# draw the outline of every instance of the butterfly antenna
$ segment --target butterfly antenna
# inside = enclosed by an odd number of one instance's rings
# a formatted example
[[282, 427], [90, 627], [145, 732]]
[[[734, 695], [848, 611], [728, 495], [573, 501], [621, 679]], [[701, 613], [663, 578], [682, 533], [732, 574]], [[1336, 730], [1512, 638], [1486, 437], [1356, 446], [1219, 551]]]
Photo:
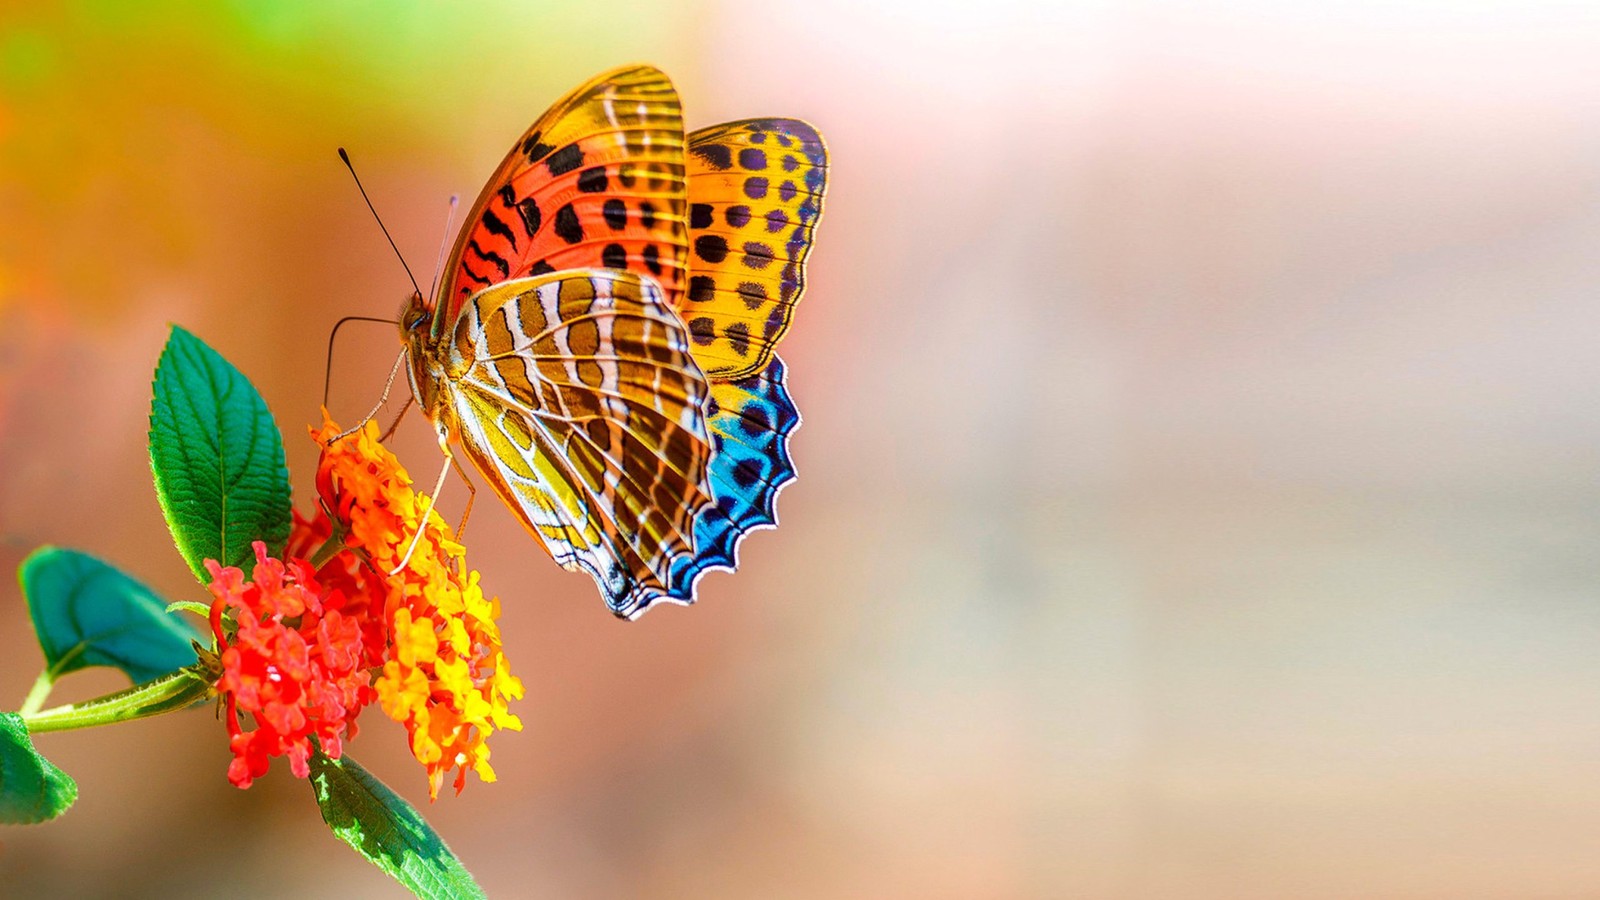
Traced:
[[439, 288], [446, 248], [449, 244], [450, 234], [454, 216], [459, 202], [459, 194], [452, 194], [449, 201], [449, 207], [444, 232], [439, 251], [429, 297], [429, 303], [432, 304]]
[[346, 316], [337, 322], [330, 333], [325, 369], [325, 378], [324, 393], [322, 402], [323, 406], [327, 406], [331, 383], [331, 365], [335, 339], [339, 330], [343, 324], [353, 321], [374, 322], [397, 326], [398, 322], [394, 320], [361, 316]]
[[399, 259], [418, 295], [421, 296], [422, 292], [398, 248], [378, 215], [354, 170], [353, 166], [347, 153], [344, 148], [338, 147], [338, 154], [350, 172], [357, 185], [359, 190], [383, 233]]

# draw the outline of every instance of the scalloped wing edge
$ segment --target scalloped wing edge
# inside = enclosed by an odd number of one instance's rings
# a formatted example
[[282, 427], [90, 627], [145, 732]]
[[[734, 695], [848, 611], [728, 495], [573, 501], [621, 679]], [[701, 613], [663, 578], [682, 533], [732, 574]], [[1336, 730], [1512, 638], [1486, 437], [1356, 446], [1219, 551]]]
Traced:
[[[719, 503], [696, 517], [694, 528], [696, 540], [695, 556], [688, 562], [673, 565], [669, 579], [671, 590], [652, 599], [686, 606], [695, 603], [699, 580], [712, 571], [737, 571], [743, 542], [751, 534], [779, 526], [778, 503], [783, 489], [799, 479], [791, 451], [792, 439], [803, 423], [803, 419], [787, 388], [787, 369], [780, 357], [774, 354], [768, 366], [748, 379], [770, 379], [772, 404], [791, 420], [772, 430], [775, 437], [771, 458], [778, 476], [757, 496], [763, 501], [759, 508], [749, 504], [757, 513], [748, 524], [738, 525], [722, 506], [717, 486], [725, 479], [732, 479], [731, 471], [718, 470], [718, 462], [738, 459], [719, 450], [712, 460], [710, 477], [713, 496]], [[713, 525], [725, 529], [710, 546], [700, 546], [700, 542]], [[726, 434], [715, 424], [717, 416], [707, 418], [715, 439]]]

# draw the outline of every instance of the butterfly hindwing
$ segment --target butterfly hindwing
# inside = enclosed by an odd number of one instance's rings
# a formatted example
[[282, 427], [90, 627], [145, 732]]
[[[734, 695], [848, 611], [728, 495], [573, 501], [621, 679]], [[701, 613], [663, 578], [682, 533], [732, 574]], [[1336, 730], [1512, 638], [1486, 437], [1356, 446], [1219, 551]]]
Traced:
[[671, 589], [681, 597], [692, 598], [698, 577], [707, 570], [736, 568], [738, 545], [749, 531], [777, 526], [776, 501], [779, 490], [796, 477], [788, 449], [789, 437], [802, 421], [785, 387], [786, 374], [781, 358], [774, 355], [765, 369], [744, 379], [712, 382], [708, 421], [714, 451], [710, 464], [711, 491], [716, 504], [699, 513], [693, 526], [696, 555], [677, 559], [671, 573]]
[[646, 274], [661, 284], [670, 305], [682, 290], [686, 253], [684, 135], [679, 99], [668, 77], [651, 66], [632, 66], [599, 75], [564, 97], [534, 123], [501, 163], [470, 211], [450, 257], [435, 316], [434, 334], [441, 337], [456, 320], [466, 299], [479, 290], [510, 279], [568, 269], [606, 267]]
[[727, 123], [696, 131], [688, 136], [689, 246], [689, 278], [685, 298], [678, 308], [689, 328], [695, 356], [712, 379], [737, 379], [760, 372], [787, 330], [805, 286], [805, 263], [821, 212], [827, 177], [827, 150], [820, 135], [810, 125], [794, 119], [764, 118]]
[[562, 565], [590, 572], [616, 614], [632, 617], [669, 592], [673, 564], [694, 556], [693, 522], [713, 505], [707, 465], [712, 454], [705, 417], [709, 385], [688, 351], [687, 333], [654, 281], [617, 270], [578, 270], [514, 280], [477, 292], [463, 308], [449, 348], [444, 390], [465, 452], [518, 517]]

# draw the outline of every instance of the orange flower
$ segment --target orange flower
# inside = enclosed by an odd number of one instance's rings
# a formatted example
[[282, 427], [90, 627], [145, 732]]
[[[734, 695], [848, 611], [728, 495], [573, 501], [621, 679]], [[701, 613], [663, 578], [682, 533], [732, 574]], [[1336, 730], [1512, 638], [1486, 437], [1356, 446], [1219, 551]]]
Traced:
[[[346, 549], [325, 563], [318, 576], [365, 595], [374, 610], [383, 610], [382, 622], [388, 641], [381, 672], [373, 686], [384, 713], [407, 727], [413, 754], [428, 772], [431, 796], [436, 796], [446, 774], [455, 768], [454, 787], [459, 794], [470, 768], [486, 782], [495, 780], [486, 740], [495, 729], [521, 730], [521, 721], [507, 710], [509, 702], [524, 695], [520, 681], [509, 673], [497, 626], [499, 602], [483, 597], [477, 573], [465, 568], [464, 550], [436, 512], [422, 518], [428, 499], [412, 490], [410, 478], [397, 459], [378, 442], [374, 423], [328, 446], [341, 429], [327, 419], [312, 435], [324, 447], [317, 474], [318, 495], [343, 530]], [[391, 576], [419, 532], [421, 536], [405, 566]]]

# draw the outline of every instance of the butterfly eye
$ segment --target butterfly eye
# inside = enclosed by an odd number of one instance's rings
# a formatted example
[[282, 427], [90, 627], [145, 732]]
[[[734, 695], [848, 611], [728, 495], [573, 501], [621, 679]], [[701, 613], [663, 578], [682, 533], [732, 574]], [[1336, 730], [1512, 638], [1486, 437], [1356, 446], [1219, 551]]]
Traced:
[[400, 310], [399, 319], [402, 329], [408, 332], [416, 330], [429, 318], [429, 311], [419, 295], [413, 293], [403, 304]]

